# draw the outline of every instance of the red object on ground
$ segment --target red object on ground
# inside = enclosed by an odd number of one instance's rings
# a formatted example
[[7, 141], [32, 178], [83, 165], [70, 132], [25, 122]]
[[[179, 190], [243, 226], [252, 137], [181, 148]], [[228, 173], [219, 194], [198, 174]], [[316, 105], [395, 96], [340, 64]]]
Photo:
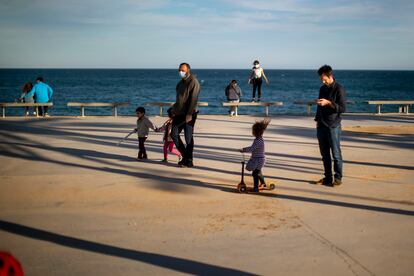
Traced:
[[22, 267], [19, 261], [16, 259], [10, 254], [6, 252], [1, 252], [0, 250], [0, 276], [23, 276], [24, 274]]

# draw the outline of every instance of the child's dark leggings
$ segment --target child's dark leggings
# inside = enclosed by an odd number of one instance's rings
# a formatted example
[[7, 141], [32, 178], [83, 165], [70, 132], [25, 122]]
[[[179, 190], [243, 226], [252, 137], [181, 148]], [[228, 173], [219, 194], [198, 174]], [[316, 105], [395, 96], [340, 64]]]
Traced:
[[265, 181], [261, 171], [262, 170], [256, 169], [254, 170], [253, 170], [252, 174], [254, 182], [254, 189], [258, 189], [259, 181], [259, 179], [261, 184], [265, 184]]
[[145, 146], [144, 144], [147, 138], [148, 137], [138, 137], [139, 146], [138, 157], [139, 158], [147, 158], [147, 154], [146, 151]]

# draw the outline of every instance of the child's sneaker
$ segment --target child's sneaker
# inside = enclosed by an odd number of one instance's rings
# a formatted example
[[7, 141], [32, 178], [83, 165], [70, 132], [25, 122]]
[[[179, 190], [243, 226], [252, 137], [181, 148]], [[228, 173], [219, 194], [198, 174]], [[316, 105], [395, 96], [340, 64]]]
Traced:
[[267, 185], [265, 184], [260, 184], [259, 186], [259, 190], [263, 190], [267, 188]]

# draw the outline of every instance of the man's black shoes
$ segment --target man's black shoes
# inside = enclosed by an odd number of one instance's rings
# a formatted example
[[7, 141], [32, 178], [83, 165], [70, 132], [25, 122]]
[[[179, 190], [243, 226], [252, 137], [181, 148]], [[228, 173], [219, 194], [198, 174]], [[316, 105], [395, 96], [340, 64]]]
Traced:
[[182, 159], [182, 160], [178, 162], [178, 165], [181, 167], [186, 167], [190, 168], [194, 167], [194, 165], [192, 161], [193, 160], [188, 160]]
[[332, 179], [330, 178], [323, 178], [315, 182], [315, 184], [320, 185], [328, 186], [332, 187], [336, 187], [341, 185], [343, 180], [335, 178], [332, 182]]
[[335, 179], [332, 184], [333, 188], [334, 187], [338, 186], [342, 184], [342, 180], [340, 179], [335, 178]]
[[323, 178], [317, 181], [316, 182], [315, 184], [319, 185], [332, 186], [332, 179], [330, 178]]

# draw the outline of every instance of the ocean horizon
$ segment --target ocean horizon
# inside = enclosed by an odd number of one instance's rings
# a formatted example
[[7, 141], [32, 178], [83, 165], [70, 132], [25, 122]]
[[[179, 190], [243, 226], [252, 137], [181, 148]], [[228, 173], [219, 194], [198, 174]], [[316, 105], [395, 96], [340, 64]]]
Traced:
[[[136, 107], [152, 101], [175, 101], [175, 87], [179, 79], [177, 69], [161, 68], [143, 68], [139, 69], [131, 68], [47, 68], [39, 68], [35, 69], [17, 68], [6, 69], [2, 68], [0, 72], [0, 102], [14, 102], [20, 95], [20, 90], [24, 83], [28, 81], [34, 82], [38, 76], [42, 76], [45, 80], [54, 90], [53, 101], [54, 105], [50, 111], [50, 115], [63, 115], [74, 116], [79, 115], [79, 108], [67, 107], [67, 102], [131, 102], [130, 107], [122, 107], [118, 110], [120, 115], [133, 115]], [[363, 102], [370, 100], [414, 100], [414, 70], [392, 70], [372, 69], [368, 70], [352, 69], [338, 69], [334, 71], [336, 80], [345, 87], [348, 99], [357, 103], [348, 105], [348, 112], [375, 112], [375, 106], [369, 106]], [[317, 97], [321, 84], [315, 69], [264, 69], [266, 74], [270, 81], [270, 86], [262, 85], [262, 101], [281, 101], [285, 104], [280, 107], [269, 107], [270, 114], [303, 114], [306, 110], [305, 106], [293, 104], [293, 101], [312, 100]], [[222, 107], [222, 102], [226, 101], [224, 90], [229, 81], [233, 79], [237, 80], [243, 92], [242, 101], [250, 101], [252, 96], [251, 87], [247, 82], [250, 69], [203, 69], [193, 68], [192, 73], [196, 75], [201, 85], [199, 101], [209, 102], [209, 106], [200, 108], [201, 114], [227, 114], [227, 108]], [[111, 115], [111, 108], [86, 108], [86, 115]], [[240, 108], [240, 114], [251, 114], [256, 115], [263, 114], [263, 108], [258, 107]], [[20, 108], [7, 108], [7, 115], [22, 115], [24, 110]], [[155, 115], [159, 114], [158, 107], [146, 107], [148, 115]], [[398, 110], [397, 106], [383, 106], [383, 112], [394, 112]]]

